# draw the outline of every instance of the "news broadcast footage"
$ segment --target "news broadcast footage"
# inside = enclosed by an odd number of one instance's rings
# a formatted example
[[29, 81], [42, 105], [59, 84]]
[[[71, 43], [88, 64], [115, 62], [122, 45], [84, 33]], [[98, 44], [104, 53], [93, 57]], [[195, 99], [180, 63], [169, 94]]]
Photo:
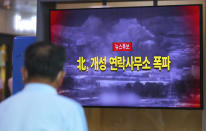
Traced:
[[183, 6], [142, 7], [105, 8], [72, 9], [62, 10], [50, 10], [50, 39], [52, 43], [61, 45], [65, 47], [66, 55], [66, 61], [64, 68], [66, 75], [63, 84], [58, 91], [60, 94], [73, 99], [79, 102], [84, 106], [99, 107], [117, 107], [164, 108], [202, 108], [201, 65], [202, 62], [201, 57], [201, 5], [185, 5]]

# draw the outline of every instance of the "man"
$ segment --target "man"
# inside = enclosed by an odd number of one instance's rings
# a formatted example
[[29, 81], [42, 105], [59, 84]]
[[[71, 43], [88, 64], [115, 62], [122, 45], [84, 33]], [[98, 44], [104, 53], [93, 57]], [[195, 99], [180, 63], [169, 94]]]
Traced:
[[25, 57], [24, 66], [26, 66], [22, 68], [22, 74], [25, 85], [25, 89], [16, 95], [15, 95], [0, 103], [0, 131], [87, 131], [87, 126], [84, 114], [83, 108], [79, 104], [72, 100], [59, 95], [57, 93], [56, 89], [61, 86], [65, 74], [63, 70], [63, 65], [65, 61], [65, 53], [63, 48], [49, 43], [39, 42], [28, 47], [25, 53]]

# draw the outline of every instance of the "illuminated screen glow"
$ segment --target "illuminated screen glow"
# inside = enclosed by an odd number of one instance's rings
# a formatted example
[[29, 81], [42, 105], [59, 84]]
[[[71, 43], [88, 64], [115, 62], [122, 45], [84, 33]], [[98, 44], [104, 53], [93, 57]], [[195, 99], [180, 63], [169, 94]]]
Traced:
[[[160, 108], [202, 108], [202, 79], [201, 70], [202, 62], [201, 47], [202, 43], [201, 22], [201, 13], [202, 9], [201, 5], [185, 5], [183, 6], [142, 7], [105, 8], [78, 9], [56, 10], [50, 10], [50, 39], [52, 43], [58, 44], [64, 46], [66, 51], [66, 62], [64, 68], [66, 75], [62, 87], [58, 90], [59, 94], [75, 99], [84, 106], [90, 106], [129, 107]], [[146, 65], [151, 68], [145, 68]], [[134, 59], [133, 65], [131, 60]], [[117, 65], [115, 60], [117, 57]]]

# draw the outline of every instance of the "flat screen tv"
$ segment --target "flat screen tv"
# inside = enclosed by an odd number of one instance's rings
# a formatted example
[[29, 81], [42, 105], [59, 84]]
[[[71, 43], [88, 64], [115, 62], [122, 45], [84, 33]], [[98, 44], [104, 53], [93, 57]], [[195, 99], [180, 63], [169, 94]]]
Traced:
[[79, 102], [84, 106], [95, 107], [124, 107], [147, 108], [173, 108], [198, 109], [202, 109], [202, 29], [202, 5], [178, 5], [176, 6], [142, 7], [117, 7], [99, 8], [73, 9], [59, 10], [61, 9], [50, 10], [50, 42], [61, 45], [65, 47], [66, 55], [66, 62], [64, 68], [66, 75], [62, 87], [59, 88], [58, 93], [73, 99]]

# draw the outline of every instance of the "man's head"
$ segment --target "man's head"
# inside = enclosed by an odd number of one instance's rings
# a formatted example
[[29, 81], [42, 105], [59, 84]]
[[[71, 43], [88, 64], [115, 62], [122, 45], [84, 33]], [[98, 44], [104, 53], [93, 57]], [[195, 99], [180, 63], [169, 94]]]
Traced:
[[23, 78], [25, 83], [32, 82], [41, 82], [51, 84], [56, 87], [60, 86], [63, 80], [64, 76], [63, 67], [65, 60], [65, 52], [63, 47], [59, 46], [46, 42], [38, 42], [33, 44], [27, 48], [25, 53], [24, 68], [22, 68], [22, 70]]

